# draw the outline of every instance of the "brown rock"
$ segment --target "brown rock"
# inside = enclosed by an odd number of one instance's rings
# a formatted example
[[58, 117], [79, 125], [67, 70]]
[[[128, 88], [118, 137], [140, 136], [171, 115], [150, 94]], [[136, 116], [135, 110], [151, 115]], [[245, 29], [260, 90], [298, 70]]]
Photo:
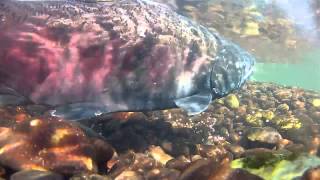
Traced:
[[199, 160], [192, 162], [185, 171], [183, 171], [179, 179], [180, 180], [194, 180], [199, 179], [203, 180], [208, 179], [212, 172], [216, 167], [216, 163], [214, 161], [206, 159], [199, 159]]
[[203, 157], [214, 159], [215, 161], [219, 161], [224, 158], [227, 154], [228, 153], [225, 149], [225, 148], [221, 146], [211, 145], [206, 145], [198, 144], [197, 147], [198, 153]]
[[263, 128], [258, 127], [256, 128], [251, 128], [247, 131], [246, 135], [248, 142], [246, 143], [246, 147], [249, 148], [257, 148], [259, 147], [272, 148], [278, 144], [282, 139], [282, 137], [280, 133], [275, 129], [271, 127], [261, 127]]
[[160, 164], [164, 165], [170, 160], [174, 158], [164, 152], [161, 147], [157, 146], [151, 146], [149, 149], [151, 155], [156, 161], [162, 163]]
[[235, 158], [237, 158], [241, 156], [241, 154], [243, 154], [245, 150], [242, 146], [238, 145], [230, 145], [226, 147], [228, 151], [232, 153]]
[[114, 179], [117, 180], [130, 180], [128, 179], [133, 180], [144, 180], [143, 176], [134, 171], [127, 170], [125, 171], [124, 171]]
[[183, 156], [181, 156], [178, 158], [169, 160], [166, 164], [166, 167], [172, 169], [176, 169], [180, 171], [184, 171], [188, 166], [191, 162], [190, 160]]
[[115, 161], [112, 166], [111, 170], [110, 170], [109, 174], [113, 179], [119, 175], [124, 171], [128, 169], [135, 161], [135, 153], [132, 151], [130, 151], [126, 153], [119, 156], [112, 160], [113, 161]]
[[154, 168], [156, 168], [160, 166], [160, 164], [156, 162], [156, 160], [152, 158], [147, 155], [140, 153], [136, 153], [135, 155], [135, 159], [133, 163], [129, 168], [132, 170], [143, 173], [144, 172], [146, 172]]
[[303, 110], [305, 107], [305, 103], [301, 101], [297, 100], [296, 100], [292, 102], [292, 106], [293, 108]]
[[316, 168], [312, 168], [306, 171], [301, 178], [301, 180], [319, 180], [320, 178], [320, 167], [314, 167]]
[[203, 157], [202, 156], [197, 154], [198, 155], [195, 155], [191, 156], [191, 162], [194, 162], [198, 160], [203, 159]]
[[280, 89], [274, 92], [275, 97], [279, 99], [280, 100], [286, 99], [290, 99], [292, 96], [292, 92], [290, 90], [284, 89]]
[[237, 115], [241, 116], [245, 116], [247, 112], [246, 106], [245, 105], [241, 105], [236, 111], [237, 111]]
[[80, 128], [65, 121], [53, 118], [29, 118], [22, 121], [17, 121], [9, 127], [0, 127], [0, 142], [1, 146], [0, 153], [0, 162], [15, 170], [33, 169], [38, 170], [49, 170], [64, 174], [73, 174], [85, 172], [97, 172], [97, 160], [101, 163], [106, 162], [110, 157], [113, 151], [112, 147], [103, 143], [98, 140], [92, 142]]
[[232, 171], [229, 175], [226, 180], [264, 180], [260, 177], [252, 174], [247, 171], [240, 169], [236, 169]]
[[104, 166], [106, 162], [110, 160], [113, 156], [115, 152], [115, 151], [111, 145], [105, 141], [97, 138], [93, 138], [91, 141], [94, 147], [95, 151], [95, 159], [98, 165], [103, 166]]
[[179, 178], [180, 172], [178, 170], [165, 168], [158, 168], [150, 171], [145, 175], [145, 178], [149, 180], [175, 180]]
[[165, 141], [161, 143], [161, 147], [162, 147], [164, 151], [173, 156], [186, 155], [190, 155], [193, 148], [191, 145], [178, 141], [179, 142], [173, 142]]
[[315, 112], [310, 112], [310, 117], [315, 120], [315, 121], [319, 123], [320, 121], [320, 111], [313, 111]]
[[2, 167], [0, 165], [0, 177], [2, 177], [6, 175], [6, 170]]

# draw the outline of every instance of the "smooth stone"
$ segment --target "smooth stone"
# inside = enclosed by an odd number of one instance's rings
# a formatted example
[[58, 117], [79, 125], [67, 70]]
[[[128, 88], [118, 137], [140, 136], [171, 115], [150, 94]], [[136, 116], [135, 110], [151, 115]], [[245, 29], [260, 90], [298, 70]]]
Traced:
[[179, 179], [180, 180], [203, 180], [208, 179], [212, 172], [216, 167], [216, 163], [214, 161], [205, 159], [199, 159], [199, 160], [192, 162], [185, 171], [183, 171]]
[[145, 175], [145, 178], [148, 180], [177, 180], [179, 177], [181, 173], [178, 170], [165, 168], [158, 168], [150, 171]]
[[184, 171], [188, 166], [191, 162], [190, 160], [183, 156], [180, 157], [175, 159], [173, 159], [169, 160], [166, 164], [166, 167], [172, 169], [176, 169], [180, 171]]
[[143, 176], [134, 171], [133, 171], [128, 170], [124, 171], [119, 175], [114, 179], [116, 180], [144, 180]]
[[314, 167], [316, 168], [307, 169], [309, 170], [305, 171], [301, 178], [301, 180], [319, 180], [320, 178], [320, 167]]
[[153, 146], [149, 148], [151, 156], [158, 162], [159, 162], [164, 165], [170, 160], [174, 158], [173, 157], [165, 153], [161, 147], [157, 146]]
[[255, 175], [250, 173], [250, 172], [240, 169], [235, 169], [235, 170], [231, 172], [226, 180], [264, 180], [260, 177]]
[[248, 133], [247, 136], [248, 140], [253, 141], [251, 142], [256, 142], [256, 141], [264, 143], [273, 144], [277, 144], [282, 138], [281, 134], [275, 129], [271, 127], [265, 127], [261, 128], [251, 128]]

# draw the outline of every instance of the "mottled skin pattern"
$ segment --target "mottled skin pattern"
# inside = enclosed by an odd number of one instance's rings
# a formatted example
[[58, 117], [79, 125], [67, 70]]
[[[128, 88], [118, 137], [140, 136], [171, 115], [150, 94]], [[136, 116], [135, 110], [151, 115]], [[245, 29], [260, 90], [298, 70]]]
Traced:
[[[18, 2], [11, 0], [1, 0], [0, 8], [0, 84], [10, 87], [37, 103], [56, 105], [85, 102], [91, 102], [103, 108], [103, 112], [149, 110], [175, 107], [174, 100], [192, 95], [209, 88], [215, 96], [223, 95], [240, 86], [251, 72], [252, 61], [246, 53], [231, 44], [231, 59], [226, 58], [230, 50], [224, 50], [229, 44], [222, 39], [216, 32], [210, 32], [205, 28], [175, 13], [165, 6], [145, 0], [129, 0], [118, 2], [114, 4], [100, 3], [82, 3], [73, 1], [47, 2], [42, 1], [28, 2]], [[250, 59], [237, 58], [242, 53]], [[215, 73], [213, 69], [218, 69], [219, 74]], [[232, 73], [226, 74], [230, 69]], [[219, 53], [223, 56], [218, 57]]]

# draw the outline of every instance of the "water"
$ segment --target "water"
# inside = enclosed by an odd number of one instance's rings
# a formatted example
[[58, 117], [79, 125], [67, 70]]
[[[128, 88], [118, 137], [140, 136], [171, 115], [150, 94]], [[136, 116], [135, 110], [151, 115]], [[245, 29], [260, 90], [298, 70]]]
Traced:
[[312, 52], [306, 52], [301, 58], [301, 62], [293, 64], [285, 63], [287, 64], [281, 63], [257, 63], [255, 72], [253, 75], [252, 80], [266, 82], [272, 82], [284, 85], [300, 87], [305, 89], [314, 90], [320, 91], [320, 51], [316, 51]]
[[189, 4], [185, 5], [187, 10], [182, 10], [182, 13], [188, 15], [204, 24], [208, 26], [212, 26], [225, 36], [230, 39], [238, 43], [244, 48], [254, 54], [258, 62], [252, 80], [264, 82], [272, 82], [284, 85], [293, 86], [319, 91], [320, 87], [320, 33], [319, 26], [320, 8], [319, 1], [306, 0], [308, 1], [290, 0], [279, 1], [263, 0], [236, 1], [230, 0], [225, 1], [213, 0], [207, 4], [207, 13], [193, 11]]
[[319, 19], [316, 19], [314, 14], [319, 14], [319, 4], [317, 9], [310, 4], [314, 3], [315, 4], [320, 2], [304, 1], [297, 1], [293, 0], [291, 1], [276, 1], [272, 2], [277, 6], [280, 7], [289, 19], [296, 23], [295, 28], [298, 29], [302, 40], [308, 40], [311, 48], [301, 49], [297, 48], [297, 49], [292, 50], [292, 53], [299, 52], [295, 57], [288, 55], [290, 57], [297, 59], [297, 63], [290, 63], [290, 58], [289, 60], [284, 60], [277, 57], [273, 57], [275, 62], [273, 63], [257, 63], [256, 70], [253, 79], [259, 81], [273, 82], [285, 85], [301, 87], [302, 88], [315, 90], [320, 91], [320, 47], [318, 46], [319, 40], [319, 30], [317, 30], [319, 27]]

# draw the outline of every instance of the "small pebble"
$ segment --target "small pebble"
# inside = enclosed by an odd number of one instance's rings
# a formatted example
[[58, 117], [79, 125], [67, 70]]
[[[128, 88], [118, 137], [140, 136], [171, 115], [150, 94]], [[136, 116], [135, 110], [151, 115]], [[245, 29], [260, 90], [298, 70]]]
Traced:
[[164, 152], [161, 147], [157, 146], [153, 146], [149, 148], [151, 156], [157, 161], [161, 163], [163, 165], [164, 165], [170, 160], [174, 158]]
[[157, 168], [152, 170], [145, 174], [147, 175], [145, 176], [147, 180], [177, 180], [179, 177], [181, 173], [178, 170], [165, 168], [161, 168], [159, 169]]
[[144, 180], [143, 176], [134, 171], [133, 171], [128, 170], [124, 171], [119, 175], [114, 179], [116, 180]]

